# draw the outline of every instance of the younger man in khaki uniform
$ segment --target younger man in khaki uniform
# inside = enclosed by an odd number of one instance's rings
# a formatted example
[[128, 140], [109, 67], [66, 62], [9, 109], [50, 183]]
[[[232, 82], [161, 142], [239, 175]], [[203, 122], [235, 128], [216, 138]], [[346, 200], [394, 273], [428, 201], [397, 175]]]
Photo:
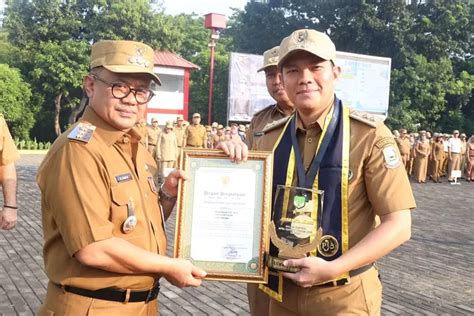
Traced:
[[188, 126], [185, 132], [184, 143], [184, 147], [207, 148], [207, 135], [206, 128], [200, 124], [201, 117], [199, 113], [194, 113], [192, 117], [192, 124]]
[[199, 286], [206, 273], [185, 260], [166, 257], [166, 238], [163, 224], [175, 205], [178, 179], [185, 177], [183, 171], [173, 171], [159, 190], [153, 180], [156, 169], [156, 162], [140, 142], [141, 136], [133, 127], [146, 110], [147, 103], [153, 96], [150, 86], [151, 79], [160, 85], [160, 80], [153, 72], [153, 50], [145, 44], [129, 41], [100, 41], [92, 46], [90, 73], [84, 77], [84, 89], [90, 101], [82, 119], [56, 140], [39, 168], [37, 179], [42, 195], [42, 218], [44, 237], [44, 253], [45, 269], [49, 279], [47, 295], [39, 315], [156, 315], [160, 278], [164, 277], [176, 287]]
[[3, 206], [0, 211], [0, 229], [10, 230], [15, 227], [17, 220], [17, 178], [15, 166], [15, 163], [20, 157], [9, 131], [8, 127], [2, 114], [0, 114], [0, 185], [2, 186], [3, 196]]
[[255, 143], [263, 134], [263, 130], [267, 125], [290, 115], [294, 110], [293, 106], [281, 84], [281, 75], [277, 66], [278, 64], [278, 59], [279, 45], [264, 52], [264, 65], [257, 71], [260, 72], [264, 70], [267, 89], [270, 95], [276, 102], [276, 103], [265, 108], [254, 114], [249, 127], [247, 131], [245, 141], [249, 148], [250, 149], [254, 149]]
[[147, 129], [147, 133], [148, 139], [147, 138], [148, 145], [148, 149], [149, 153], [153, 156], [155, 156], [155, 152], [156, 146], [158, 139], [158, 137], [161, 132], [161, 130], [157, 123], [159, 123], [157, 118], [153, 118], [151, 122], [151, 127], [150, 125]]
[[411, 147], [409, 138], [407, 134], [407, 130], [403, 128], [399, 130], [400, 134], [400, 135], [396, 140], [402, 159], [404, 166], [408, 173], [409, 164], [410, 154]]
[[[282, 273], [271, 269], [269, 285], [259, 287], [271, 296], [268, 315], [380, 315], [382, 293], [378, 273], [373, 264], [377, 260], [410, 238], [411, 214], [410, 209], [415, 207], [414, 197], [396, 144], [389, 129], [374, 117], [349, 110], [335, 96], [335, 84], [342, 70], [335, 64], [336, 48], [327, 35], [313, 30], [304, 29], [296, 31], [282, 41], [280, 46], [279, 61], [283, 85], [297, 113], [266, 130], [257, 144], [257, 150], [273, 150], [275, 155], [273, 173], [274, 185], [302, 186], [324, 190], [324, 209], [320, 218], [316, 216], [318, 226], [322, 229], [323, 237], [318, 241], [317, 256], [285, 260], [284, 265], [301, 269], [296, 273]], [[322, 147], [324, 143], [325, 150], [320, 160], [314, 157]], [[318, 175], [308, 180], [308, 174], [315, 167]], [[278, 250], [272, 245], [270, 256], [278, 256]], [[381, 224], [375, 227], [375, 215], [380, 215]]]
[[176, 135], [173, 132], [173, 126], [172, 122], [167, 122], [164, 130], [159, 136], [157, 142], [156, 154], [156, 158], [159, 164], [159, 174], [162, 180], [164, 177], [164, 173], [167, 168], [174, 168], [176, 160], [179, 154], [178, 152], [177, 141]]
[[184, 140], [186, 128], [183, 123], [184, 123], [184, 120], [182, 115], [178, 115], [177, 118], [177, 123], [175, 129], [174, 127], [174, 132], [177, 138], [178, 149], [179, 148], [180, 150], [183, 146], [184, 148]]

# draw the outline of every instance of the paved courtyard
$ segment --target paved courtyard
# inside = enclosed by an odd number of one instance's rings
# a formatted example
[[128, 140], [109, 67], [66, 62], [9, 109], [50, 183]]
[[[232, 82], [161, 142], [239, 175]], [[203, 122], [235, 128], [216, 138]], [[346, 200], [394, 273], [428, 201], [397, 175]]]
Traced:
[[[413, 227], [411, 240], [378, 263], [381, 270], [384, 288], [383, 315], [474, 315], [474, 183], [463, 182], [459, 185], [451, 185], [445, 181], [441, 184], [413, 184], [418, 207], [413, 214]], [[43, 271], [41, 218], [40, 213], [40, 194], [35, 181], [36, 171], [44, 155], [27, 154], [23, 156], [18, 165], [19, 187], [18, 198], [19, 210], [19, 222], [16, 229], [10, 232], [0, 231], [0, 315], [33, 315], [40, 305], [46, 293], [47, 278]], [[176, 289], [163, 280], [159, 298], [161, 315], [249, 315], [245, 284], [207, 281], [198, 289]], [[174, 235], [174, 217], [170, 217], [167, 226], [170, 246], [168, 250], [171, 255]]]

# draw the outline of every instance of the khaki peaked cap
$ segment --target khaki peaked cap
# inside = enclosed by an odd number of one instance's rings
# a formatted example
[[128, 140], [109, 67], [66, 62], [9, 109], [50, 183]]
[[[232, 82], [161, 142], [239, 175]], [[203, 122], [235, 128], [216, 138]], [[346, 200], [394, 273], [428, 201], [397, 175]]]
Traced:
[[279, 46], [276, 46], [264, 52], [263, 57], [263, 66], [256, 71], [260, 72], [264, 70], [268, 67], [274, 66], [276, 67], [278, 66], [279, 56]]
[[287, 37], [283, 39], [280, 45], [278, 66], [282, 67], [286, 59], [292, 54], [298, 51], [305, 51], [326, 60], [330, 60], [335, 62], [336, 56], [336, 49], [335, 45], [329, 37], [324, 33], [311, 29], [301, 29], [295, 31]]
[[161, 85], [161, 79], [153, 72], [154, 64], [154, 50], [149, 46], [140, 42], [119, 40], [104, 40], [96, 43], [92, 46], [90, 65], [91, 69], [97, 67], [101, 66], [110, 71], [116, 73], [135, 73], [148, 74], [157, 84]]

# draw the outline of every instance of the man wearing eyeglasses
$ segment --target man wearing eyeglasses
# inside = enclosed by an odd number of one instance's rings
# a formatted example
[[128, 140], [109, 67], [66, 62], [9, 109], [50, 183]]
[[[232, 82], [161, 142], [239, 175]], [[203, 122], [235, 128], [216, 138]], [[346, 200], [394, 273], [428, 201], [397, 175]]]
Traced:
[[140, 142], [140, 135], [133, 127], [144, 114], [149, 100], [154, 96], [149, 84], [153, 81], [160, 85], [160, 78], [153, 73], [153, 50], [145, 44], [129, 41], [101, 41], [92, 46], [90, 73], [84, 77], [83, 87], [90, 101], [82, 119], [56, 140], [39, 169], [37, 179], [42, 195], [42, 214], [44, 237], [44, 254], [45, 268], [49, 281], [46, 299], [39, 312], [40, 315], [147, 315], [156, 314], [160, 277], [165, 277], [169, 282], [178, 287], [199, 286], [206, 273], [185, 260], [166, 257], [166, 240], [164, 222], [175, 205], [178, 180], [186, 178], [183, 171], [174, 170], [159, 190], [155, 185], [153, 176], [156, 171], [156, 162]]

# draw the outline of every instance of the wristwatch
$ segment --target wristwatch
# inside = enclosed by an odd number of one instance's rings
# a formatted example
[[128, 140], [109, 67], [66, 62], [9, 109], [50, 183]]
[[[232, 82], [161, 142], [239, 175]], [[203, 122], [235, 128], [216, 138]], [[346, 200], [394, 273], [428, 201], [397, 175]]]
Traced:
[[164, 189], [163, 184], [160, 187], [159, 194], [160, 200], [162, 200], [172, 202], [176, 201], [177, 197], [178, 196], [172, 196], [167, 193]]

